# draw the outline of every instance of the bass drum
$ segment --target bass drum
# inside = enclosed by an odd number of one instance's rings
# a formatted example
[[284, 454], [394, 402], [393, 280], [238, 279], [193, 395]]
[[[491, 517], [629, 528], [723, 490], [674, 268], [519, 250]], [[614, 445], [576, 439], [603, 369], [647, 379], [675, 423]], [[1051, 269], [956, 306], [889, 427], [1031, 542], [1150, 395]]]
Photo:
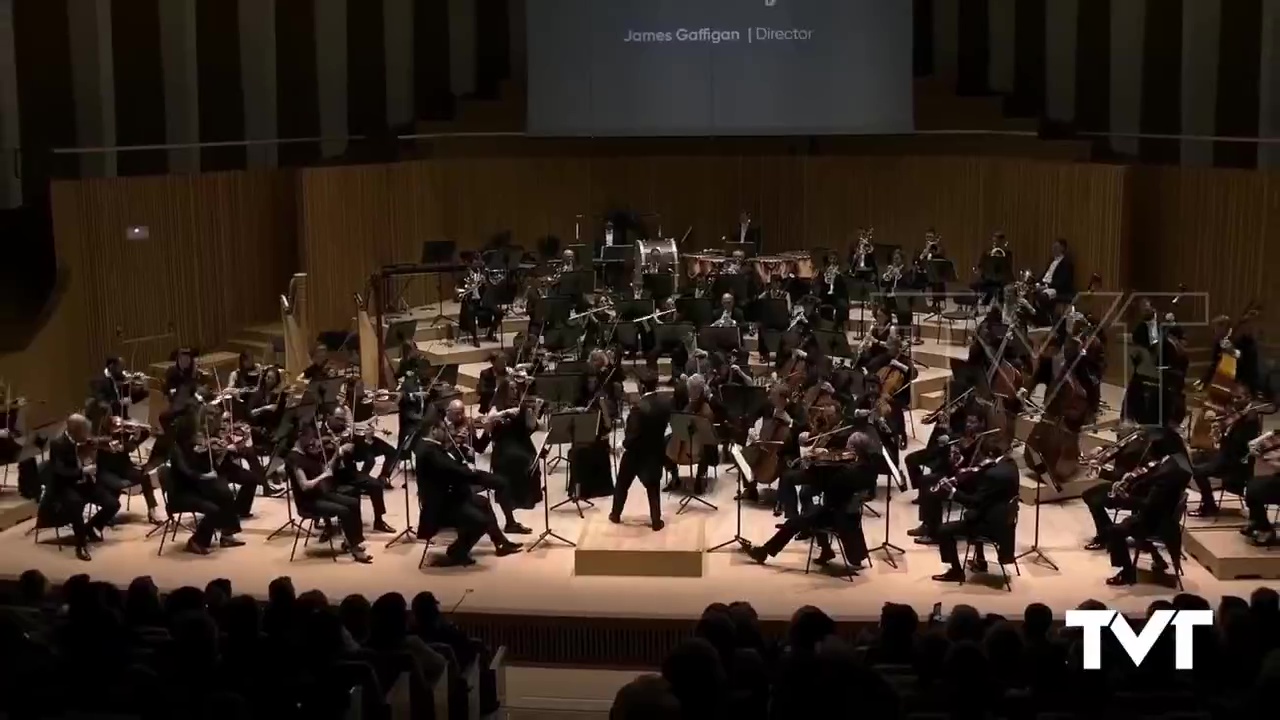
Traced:
[[[669, 274], [675, 276], [680, 260], [675, 241], [670, 238], [657, 238], [655, 239], [637, 239], [636, 244], [637, 253], [634, 266], [634, 282], [637, 288], [642, 286], [644, 274], [653, 272], [655, 265], [658, 274]], [[673, 280], [673, 291], [678, 285], [678, 280]]]
[[796, 278], [807, 279], [811, 279], [814, 275], [814, 264], [810, 253], [806, 251], [792, 251], [783, 253], [783, 257], [787, 260], [790, 265], [791, 272]]
[[780, 256], [759, 256], [748, 261], [764, 287], [768, 285], [772, 277], [785, 278], [788, 271], [788, 259]]

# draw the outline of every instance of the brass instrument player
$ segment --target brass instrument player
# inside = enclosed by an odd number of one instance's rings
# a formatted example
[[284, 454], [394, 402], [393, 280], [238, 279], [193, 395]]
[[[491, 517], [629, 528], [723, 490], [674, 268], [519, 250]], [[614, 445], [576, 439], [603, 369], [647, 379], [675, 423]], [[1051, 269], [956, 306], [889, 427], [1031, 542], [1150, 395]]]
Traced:
[[813, 294], [818, 298], [821, 305], [820, 314], [834, 322], [835, 331], [844, 332], [847, 325], [849, 313], [849, 289], [840, 267], [838, 253], [831, 251], [827, 255], [823, 271], [815, 280]]
[[[48, 443], [48, 488], [40, 504], [41, 520], [47, 525], [55, 523], [71, 525], [75, 540], [77, 559], [90, 562], [89, 543], [102, 541], [102, 533], [119, 511], [120, 505], [113, 492], [97, 480], [98, 469], [95, 463], [96, 447], [89, 420], [84, 415], [74, 414], [67, 418], [64, 431]], [[91, 503], [99, 508], [86, 523], [84, 517], [85, 507]]]
[[459, 291], [460, 312], [459, 319], [459, 326], [462, 331], [470, 334], [474, 345], [479, 348], [479, 329], [481, 325], [487, 327], [485, 341], [497, 342], [497, 333], [502, 321], [502, 310], [488, 302], [487, 291], [490, 285], [489, 273], [481, 256], [477, 253], [472, 259], [463, 287]]
[[[1014, 525], [1009, 521], [1010, 504], [1017, 498], [1019, 479], [1018, 467], [1012, 458], [1004, 454], [999, 442], [983, 442], [980, 437], [976, 444], [973, 459], [953, 476], [942, 481], [933, 493], [944, 495], [964, 508], [959, 520], [942, 523], [934, 533], [941, 561], [949, 566], [947, 570], [931, 579], [940, 582], [964, 582], [967, 570], [962, 566], [957, 547], [957, 539], [978, 536], [989, 537], [997, 543], [997, 553], [1012, 553]], [[979, 546], [969, 569], [980, 574], [987, 571], [987, 563]]]
[[867, 228], [858, 230], [857, 242], [851, 250], [848, 265], [848, 272], [855, 281], [871, 284], [877, 283], [880, 277], [874, 252], [873, 235], [873, 229]]
[[929, 269], [935, 260], [944, 260], [946, 256], [943, 249], [941, 236], [933, 228], [929, 228], [925, 234], [923, 247], [915, 262], [915, 270], [918, 286], [930, 294], [930, 306], [938, 306], [944, 301], [945, 283], [941, 281], [929, 283]]
[[[803, 534], [811, 534], [818, 528], [832, 528], [851, 566], [847, 571], [856, 575], [856, 567], [867, 558], [868, 551], [861, 527], [861, 497], [874, 489], [877, 475], [873, 459], [880, 454], [877, 441], [870, 434], [855, 432], [847, 440], [843, 452], [815, 451], [810, 457], [805, 482], [822, 495], [822, 502], [786, 520], [765, 544], [745, 547], [745, 552], [755, 562], [763, 564], [780, 553], [791, 540]], [[820, 565], [826, 565], [836, 557], [827, 533], [818, 533], [815, 538], [820, 547], [820, 554], [814, 561]]]
[[[979, 296], [979, 304], [986, 306], [992, 305], [999, 297], [1003, 284], [999, 278], [987, 276], [981, 273], [977, 280], [971, 285], [971, 289]], [[992, 234], [990, 246], [985, 255], [992, 258], [1008, 258], [1007, 242], [1004, 232], [997, 231]]]
[[880, 290], [884, 307], [893, 315], [897, 326], [904, 338], [909, 340], [913, 323], [909, 297], [899, 296], [898, 291], [909, 287], [910, 281], [906, 276], [908, 270], [902, 250], [900, 248], [893, 251], [887, 268], [880, 278]]

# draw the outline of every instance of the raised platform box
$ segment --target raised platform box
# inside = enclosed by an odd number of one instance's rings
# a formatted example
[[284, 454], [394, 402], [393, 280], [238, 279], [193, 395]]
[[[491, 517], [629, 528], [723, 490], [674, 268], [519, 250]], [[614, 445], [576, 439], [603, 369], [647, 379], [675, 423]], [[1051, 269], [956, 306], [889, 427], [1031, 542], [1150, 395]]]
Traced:
[[655, 577], [700, 578], [704, 573], [705, 527], [704, 518], [693, 516], [669, 516], [665, 529], [656, 532], [638, 518], [625, 518], [622, 524], [611, 523], [602, 513], [590, 516], [581, 532], [575, 552], [574, 574], [578, 576]]
[[1252, 545], [1247, 538], [1240, 533], [1238, 527], [1204, 527], [1187, 529], [1184, 533], [1185, 551], [1219, 580], [1262, 579], [1280, 579], [1280, 547], [1263, 548]]

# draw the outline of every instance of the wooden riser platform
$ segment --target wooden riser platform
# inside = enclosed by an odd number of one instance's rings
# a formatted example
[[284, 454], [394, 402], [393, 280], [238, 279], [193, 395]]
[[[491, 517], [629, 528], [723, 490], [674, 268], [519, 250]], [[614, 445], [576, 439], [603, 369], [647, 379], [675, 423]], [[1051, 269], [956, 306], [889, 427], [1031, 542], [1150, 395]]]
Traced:
[[1236, 528], [1190, 528], [1184, 532], [1184, 544], [1187, 553], [1219, 580], [1280, 580], [1280, 547], [1262, 548], [1253, 546]]
[[613, 524], [600, 512], [589, 517], [583, 527], [575, 548], [574, 565], [575, 576], [700, 578], [704, 575], [705, 518], [695, 514], [668, 515], [665, 527], [661, 532], [654, 532], [645, 520], [625, 515], [621, 524]]
[[7, 487], [0, 495], [0, 532], [35, 517], [37, 510], [37, 503], [23, 498], [14, 490]]

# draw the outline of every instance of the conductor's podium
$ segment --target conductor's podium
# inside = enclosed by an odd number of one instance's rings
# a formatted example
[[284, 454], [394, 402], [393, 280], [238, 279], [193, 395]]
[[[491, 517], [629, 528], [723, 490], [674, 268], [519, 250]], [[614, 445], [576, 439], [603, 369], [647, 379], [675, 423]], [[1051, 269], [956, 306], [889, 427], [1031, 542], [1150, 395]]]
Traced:
[[640, 516], [624, 517], [622, 524], [611, 523], [604, 514], [592, 514], [588, 519], [581, 532], [575, 552], [575, 576], [657, 577], [700, 578], [704, 573], [705, 529], [704, 518], [694, 515], [681, 515], [668, 517], [664, 529], [655, 533]]
[[1280, 547], [1266, 548], [1254, 546], [1239, 531], [1239, 526], [1224, 526], [1213, 527], [1189, 527], [1184, 532], [1184, 544], [1186, 552], [1202, 565], [1218, 580], [1280, 579]]

